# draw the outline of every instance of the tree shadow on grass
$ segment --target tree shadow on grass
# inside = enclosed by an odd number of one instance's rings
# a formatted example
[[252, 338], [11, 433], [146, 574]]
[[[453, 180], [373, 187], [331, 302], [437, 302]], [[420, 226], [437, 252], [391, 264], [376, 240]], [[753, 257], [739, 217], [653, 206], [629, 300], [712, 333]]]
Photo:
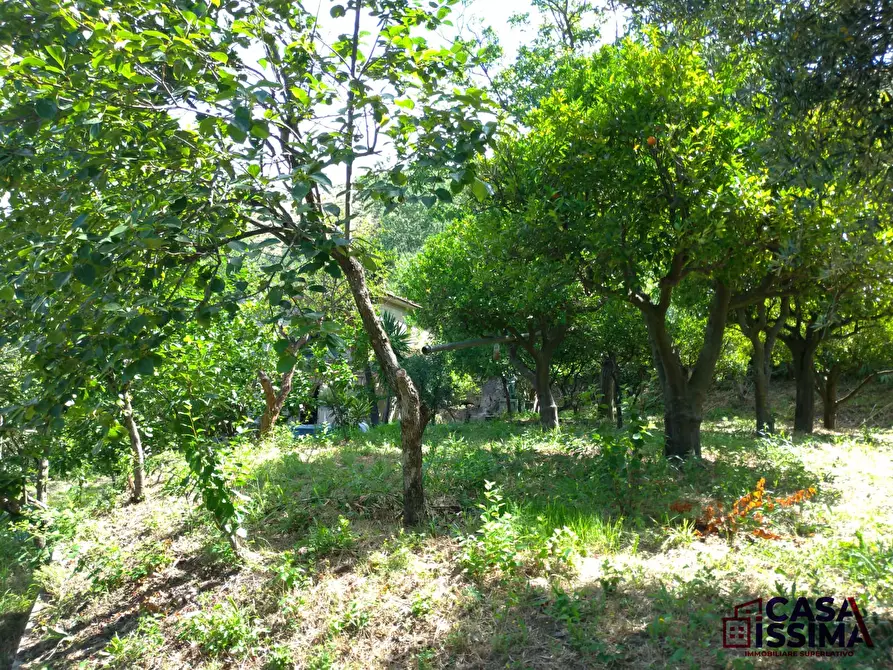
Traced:
[[[748, 435], [705, 431], [707, 458], [675, 466], [663, 458], [659, 436], [651, 436], [639, 453], [617, 448], [608, 458], [601, 436], [590, 430], [545, 437], [537, 428], [495, 423], [433, 426], [426, 434], [425, 483], [431, 516], [460, 525], [474, 525], [489, 481], [499, 488], [514, 513], [528, 515], [530, 522], [542, 524], [546, 533], [566, 525], [580, 534], [590, 533], [609, 550], [652, 530], [659, 534], [672, 524], [697, 519], [705, 506], [719, 501], [728, 507], [765, 477], [767, 490], [778, 496], [817, 486], [823, 502], [834, 502], [831, 493], [823, 493], [819, 476], [807, 469], [795, 452], [771, 442], [760, 443]], [[295, 450], [259, 466], [243, 489], [252, 499], [247, 521], [251, 537], [276, 551], [293, 548], [312, 528], [336, 523], [339, 515], [389, 527], [400, 523], [402, 482], [398, 429], [386, 426], [331, 443], [296, 441]]]
[[[776, 593], [757, 593], [743, 583], [713, 580], [698, 573], [686, 581], [653, 579], [644, 584], [627, 575], [582, 584], [572, 587], [540, 580], [478, 587], [481, 597], [454, 623], [447, 634], [429, 644], [419, 643], [391, 657], [389, 667], [508, 668], [675, 668], [832, 667], [870, 669], [893, 668], [893, 619], [871, 612], [865, 616], [874, 647], [856, 644], [853, 657], [837, 658], [804, 657], [764, 658], [749, 664], [742, 651], [723, 648], [723, 617], [734, 617], [735, 607], [762, 598], [763, 603]], [[803, 593], [813, 601], [825, 593]]]
[[[125, 579], [123, 583], [111, 590], [108, 603], [89, 618], [80, 618], [79, 614], [96, 594], [90, 593], [80, 605], [63, 616], [63, 620], [75, 620], [74, 624], [56, 633], [48, 620], [38, 616], [37, 633], [23, 642], [20, 659], [24, 665], [32, 664], [36, 667], [74, 667], [81, 661], [92, 659], [105, 648], [115, 635], [123, 637], [135, 629], [141, 617], [161, 612], [172, 615], [193, 601], [197, 595], [218, 587], [238, 571], [238, 567], [220, 562], [212, 565], [212, 560], [204, 552], [138, 580]], [[164, 536], [172, 538], [184, 534], [188, 525], [184, 523]], [[46, 632], [41, 636], [39, 631], [46, 626]]]

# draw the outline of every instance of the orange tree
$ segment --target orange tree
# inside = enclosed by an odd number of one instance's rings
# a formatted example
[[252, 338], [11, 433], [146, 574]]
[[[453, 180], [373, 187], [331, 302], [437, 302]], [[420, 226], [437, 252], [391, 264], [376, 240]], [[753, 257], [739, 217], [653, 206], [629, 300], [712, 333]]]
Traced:
[[[485, 169], [495, 188], [493, 204], [513, 217], [522, 258], [546, 255], [573, 268], [581, 285], [591, 294], [630, 302], [643, 317], [663, 394], [666, 456], [683, 458], [699, 454], [703, 401], [714, 375], [730, 310], [790, 289], [792, 279], [799, 271], [798, 247], [807, 243], [808, 233], [795, 240], [792, 216], [767, 185], [766, 172], [755, 149], [766, 131], [759, 117], [746, 113], [736, 99], [737, 88], [749, 70], [746, 62], [707, 63], [694, 47], [666, 47], [657, 33], [602, 48], [595, 56], [577, 60], [555, 77], [555, 90], [524, 120], [529, 132], [500, 144]], [[704, 325], [694, 366], [688, 369], [683, 364], [669, 324], [685, 293], [700, 292]]]
[[600, 307], [600, 302], [584, 292], [571, 266], [556, 261], [547, 254], [521, 256], [515, 221], [496, 210], [461, 219], [429, 240], [400, 278], [406, 296], [420, 302], [425, 307], [415, 315], [421, 325], [447, 341], [486, 336], [513, 336], [509, 357], [518, 372], [530, 382], [537, 394], [541, 424], [544, 429], [558, 428], [558, 407], [552, 392], [553, 359], [567, 338], [587, 315]]

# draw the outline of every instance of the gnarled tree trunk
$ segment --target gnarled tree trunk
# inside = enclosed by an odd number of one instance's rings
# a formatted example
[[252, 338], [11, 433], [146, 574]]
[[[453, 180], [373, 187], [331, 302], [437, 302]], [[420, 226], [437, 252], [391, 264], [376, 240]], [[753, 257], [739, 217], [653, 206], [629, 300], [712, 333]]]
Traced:
[[558, 415], [558, 407], [552, 392], [550, 375], [551, 355], [541, 351], [534, 355], [536, 366], [535, 371], [539, 413], [541, 426], [545, 430], [553, 430], [559, 427]]
[[[761, 300], [756, 306], [755, 314], [749, 314], [745, 308], [738, 308], [737, 313], [740, 330], [751, 342], [753, 349], [754, 382], [755, 390], [754, 396], [757, 432], [771, 434], [775, 432], [775, 419], [770, 407], [769, 392], [771, 373], [772, 356], [777, 339], [788, 318], [790, 310], [790, 299], [786, 297], [781, 300], [778, 317], [770, 324], [766, 302]], [[760, 336], [765, 332], [765, 340]]]
[[[280, 378], [278, 392], [274, 387], [272, 381], [265, 371], [259, 370], [258, 377], [264, 394], [265, 404], [265, 409], [260, 421], [259, 432], [261, 437], [267, 436], [275, 426], [293, 385], [293, 379], [296, 371], [297, 363], [288, 371], [282, 374]], [[310, 335], [306, 334], [298, 339], [291, 342], [286, 350], [288, 354], [294, 356], [310, 341]]]
[[430, 415], [411, 379], [399, 364], [390, 342], [378, 318], [366, 283], [364, 270], [360, 262], [345, 249], [337, 248], [333, 255], [346, 277], [364, 326], [382, 371], [396, 392], [401, 414], [401, 441], [403, 468], [404, 524], [410, 526], [418, 524], [425, 517], [424, 492], [422, 469], [422, 437]]
[[144, 499], [145, 457], [138, 427], [135, 421], [131, 398], [129, 391], [125, 391], [123, 395], [124, 405], [124, 423], [129, 435], [132, 454], [132, 476], [133, 484], [131, 500], [138, 503]]
[[823, 427], [830, 430], [836, 429], [836, 421], [838, 405], [837, 396], [837, 390], [841, 369], [839, 364], [835, 363], [826, 372], [818, 374], [819, 378], [816, 382], [815, 388], [822, 400], [823, 406]]
[[848, 393], [841, 398], [837, 397], [839, 379], [841, 372], [840, 364], [835, 363], [827, 371], [819, 375], [820, 379], [816, 386], [823, 403], [823, 427], [830, 430], [836, 429], [836, 421], [839, 407], [854, 397], [862, 388], [879, 375], [893, 374], [893, 370], [879, 370], [868, 375], [864, 378]]
[[258, 377], [265, 397], [265, 409], [262, 415], [259, 429], [260, 437], [267, 436], [272, 430], [277, 422], [291, 389], [295, 368], [281, 376], [279, 391], [276, 391], [271, 380], [265, 371], [258, 371]]
[[808, 328], [805, 338], [801, 333], [790, 333], [781, 337], [789, 349], [792, 355], [796, 389], [794, 431], [809, 434], [813, 432], [815, 412], [815, 354], [822, 336]]
[[[518, 340], [509, 347], [509, 359], [513, 366], [533, 387], [536, 394], [534, 410], [539, 413], [542, 430], [553, 430], [559, 428], [558, 407], [555, 401], [551, 386], [551, 375], [550, 371], [552, 358], [556, 349], [564, 339], [566, 332], [566, 328], [557, 328], [552, 331], [542, 335], [542, 342], [538, 349], [534, 341], [536, 333], [531, 333], [526, 336], [517, 336]], [[517, 345], [521, 345], [534, 361], [533, 371], [518, 357]]]
[[503, 390], [505, 400], [506, 404], [506, 412], [509, 418], [511, 418], [513, 414], [511, 403], [511, 397], [507, 381], [504, 375], [500, 375], [500, 378]]
[[692, 455], [701, 457], [700, 431], [704, 398], [711, 383], [720, 352], [731, 296], [728, 286], [716, 280], [702, 347], [697, 362], [690, 375], [682, 364], [674, 347], [666, 325], [666, 312], [669, 306], [668, 298], [659, 305], [643, 301], [637, 304], [644, 316], [664, 400], [665, 446], [664, 451], [666, 457], [684, 459]]

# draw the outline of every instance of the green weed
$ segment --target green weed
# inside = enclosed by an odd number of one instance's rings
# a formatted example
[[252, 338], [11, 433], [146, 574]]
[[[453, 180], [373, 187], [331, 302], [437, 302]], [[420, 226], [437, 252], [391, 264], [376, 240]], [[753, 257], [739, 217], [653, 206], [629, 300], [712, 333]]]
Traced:
[[219, 656], [225, 654], [236, 657], [244, 656], [253, 651], [264, 630], [257, 619], [250, 610], [238, 604], [231, 598], [224, 602], [215, 604], [211, 609], [199, 611], [186, 620], [179, 635], [181, 639], [195, 643], [203, 652], [212, 656]]

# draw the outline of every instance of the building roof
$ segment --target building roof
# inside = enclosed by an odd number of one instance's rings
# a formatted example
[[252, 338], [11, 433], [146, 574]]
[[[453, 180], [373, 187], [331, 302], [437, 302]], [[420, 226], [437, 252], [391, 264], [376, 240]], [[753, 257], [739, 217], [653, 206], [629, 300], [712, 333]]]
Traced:
[[421, 305], [409, 300], [389, 292], [384, 292], [384, 294], [377, 300], [382, 303], [389, 303], [402, 308], [405, 310], [410, 311], [421, 308]]

